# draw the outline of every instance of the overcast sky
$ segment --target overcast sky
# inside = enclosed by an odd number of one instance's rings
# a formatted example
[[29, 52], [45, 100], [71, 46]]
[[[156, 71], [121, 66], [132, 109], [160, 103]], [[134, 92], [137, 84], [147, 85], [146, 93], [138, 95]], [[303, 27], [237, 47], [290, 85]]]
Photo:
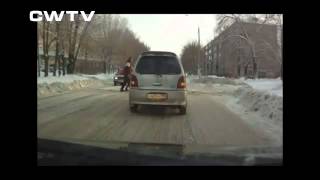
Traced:
[[201, 44], [203, 45], [212, 40], [215, 26], [216, 26], [216, 22], [215, 15], [211, 14], [169, 14], [121, 14], [120, 16], [127, 17], [130, 28], [135, 32], [137, 36], [153, 50], [162, 51], [168, 51], [175, 52], [179, 56], [184, 45], [188, 42], [193, 40], [197, 40], [197, 36], [198, 26], [200, 27], [200, 36]]

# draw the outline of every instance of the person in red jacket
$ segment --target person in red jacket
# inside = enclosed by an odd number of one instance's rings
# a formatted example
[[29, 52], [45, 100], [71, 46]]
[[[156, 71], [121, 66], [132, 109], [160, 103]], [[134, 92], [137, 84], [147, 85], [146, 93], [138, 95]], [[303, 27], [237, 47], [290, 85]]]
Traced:
[[125, 91], [127, 91], [130, 83], [130, 77], [129, 77], [131, 73], [131, 57], [129, 57], [123, 69], [124, 78], [124, 82], [122, 84], [120, 91], [123, 91], [123, 89], [126, 85]]

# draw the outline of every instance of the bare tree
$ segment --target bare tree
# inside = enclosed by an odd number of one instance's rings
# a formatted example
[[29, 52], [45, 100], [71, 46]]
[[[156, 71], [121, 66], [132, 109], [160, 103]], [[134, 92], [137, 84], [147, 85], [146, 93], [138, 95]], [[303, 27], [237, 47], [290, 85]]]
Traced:
[[[197, 67], [199, 55], [199, 50], [200, 52], [200, 57], [202, 57], [204, 56], [204, 52], [202, 50], [200, 51], [201, 47], [200, 48], [197, 41], [192, 41], [188, 43], [183, 47], [183, 49], [181, 55], [180, 55], [182, 63], [186, 72], [194, 74], [197, 74]], [[203, 57], [202, 59], [204, 59]]]
[[[51, 24], [45, 20], [43, 20], [42, 26], [43, 30], [42, 34], [43, 46], [43, 53], [45, 65], [45, 77], [49, 76], [48, 75], [49, 65], [49, 50], [52, 43], [56, 40], [56, 36], [54, 34], [53, 36], [49, 34], [52, 34], [50, 30], [50, 26]], [[51, 40], [50, 38], [51, 36]]]
[[87, 32], [89, 26], [94, 19], [94, 18], [90, 21], [89, 22], [85, 22], [82, 28], [82, 31], [79, 33], [80, 26], [82, 25], [81, 20], [79, 15], [77, 15], [76, 17], [75, 15], [75, 20], [73, 23], [72, 20], [69, 24], [68, 30], [69, 42], [69, 52], [67, 69], [67, 73], [70, 74], [74, 73], [76, 61], [77, 61], [78, 56], [80, 48], [83, 42], [83, 39]]
[[[241, 17], [241, 15], [236, 15], [232, 14], [234, 15], [230, 15], [218, 16], [219, 20], [218, 24], [223, 27], [220, 29], [225, 29], [226, 27], [226, 22], [228, 22], [227, 27], [231, 21], [233, 23], [237, 23], [237, 25], [239, 25], [241, 33], [240, 34], [230, 35], [221, 41], [222, 44], [226, 39], [227, 39], [231, 37], [237, 37], [243, 39], [247, 44], [250, 49], [251, 55], [251, 61], [253, 65], [253, 69], [254, 77], [256, 78], [258, 75], [257, 67], [256, 56], [255, 45], [251, 38], [248, 34], [244, 26], [243, 25], [244, 20]], [[247, 72], [247, 70], [249, 63], [246, 63], [245, 68], [245, 72]]]
[[112, 63], [115, 63], [115, 61], [122, 57], [124, 59], [130, 56], [134, 59], [138, 56], [138, 54], [142, 52], [150, 49], [149, 47], [140, 41], [132, 31], [128, 28], [127, 24], [128, 24], [126, 19], [116, 15], [97, 15], [95, 23], [93, 24], [89, 34], [92, 34], [91, 39], [92, 42], [95, 42], [95, 44], [91, 44], [97, 48], [90, 48], [99, 50], [95, 53], [100, 55], [102, 61], [106, 63], [106, 70], [111, 73], [112, 67]]
[[[58, 41], [59, 41], [57, 46], [59, 46], [56, 49], [56, 57], [58, 64], [58, 73], [60, 77], [61, 75], [61, 70], [64, 71], [64, 66], [63, 66], [61, 61], [63, 60], [64, 56], [64, 34], [65, 33], [61, 32], [61, 26], [64, 27], [65, 23], [64, 19], [60, 24], [58, 30], [59, 34], [58, 32]], [[64, 73], [63, 75], [65, 75]]]
[[56, 76], [56, 72], [59, 59], [60, 41], [60, 22], [56, 22], [55, 24], [56, 26], [56, 30], [57, 38], [55, 42], [56, 42], [55, 58], [55, 60], [53, 72], [53, 76]]
[[[55, 59], [54, 64], [55, 66], [54, 75], [58, 67], [59, 77], [61, 73], [60, 68], [65, 76], [65, 66], [68, 74], [74, 73], [75, 67], [78, 57], [84, 57], [86, 60], [89, 57], [100, 59], [105, 62], [106, 67], [110, 73], [110, 71], [115, 60], [113, 57], [117, 56], [117, 59], [124, 59], [130, 56], [134, 58], [138, 56], [141, 52], [151, 50], [147, 45], [140, 41], [138, 37], [129, 29], [127, 20], [117, 15], [94, 15], [93, 19], [89, 22], [83, 22], [79, 15], [74, 17], [75, 21], [69, 21], [68, 16], [63, 18], [61, 22], [54, 22], [50, 23], [50, 28], [48, 28], [49, 22], [43, 22], [43, 27], [42, 28], [44, 33], [42, 37], [44, 50], [44, 57], [47, 57], [49, 50], [55, 50]], [[54, 42], [55, 42], [55, 47], [48, 46]], [[48, 60], [46, 60], [46, 65], [48, 70]], [[67, 57], [64, 56], [66, 51]], [[49, 35], [49, 42], [47, 39]]]
[[110, 73], [110, 67], [111, 57], [113, 52], [111, 51], [113, 50], [112, 46], [112, 42], [110, 36], [111, 31], [112, 27], [112, 16], [110, 15], [103, 15], [103, 38], [104, 42], [102, 42], [102, 53], [103, 61], [106, 62], [107, 70], [108, 68], [108, 73]]
[[46, 24], [48, 23], [44, 20], [42, 22], [43, 31], [42, 29], [43, 49], [43, 53], [45, 73], [45, 77], [49, 76], [48, 75], [48, 60], [47, 43], [48, 45], [47, 40], [47, 35], [46, 31], [48, 30], [47, 26], [48, 27]]

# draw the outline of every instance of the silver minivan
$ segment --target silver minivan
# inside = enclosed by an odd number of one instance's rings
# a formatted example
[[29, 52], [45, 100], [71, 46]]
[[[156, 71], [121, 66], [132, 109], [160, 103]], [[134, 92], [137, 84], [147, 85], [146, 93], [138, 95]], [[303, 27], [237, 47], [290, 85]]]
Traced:
[[158, 105], [167, 106], [178, 107], [180, 111], [180, 114], [186, 114], [187, 101], [186, 94], [186, 80], [182, 64], [175, 53], [162, 51], [148, 51], [141, 54], [138, 58], [134, 66], [131, 76], [129, 95], [129, 104], [131, 112], [136, 112], [139, 105]]

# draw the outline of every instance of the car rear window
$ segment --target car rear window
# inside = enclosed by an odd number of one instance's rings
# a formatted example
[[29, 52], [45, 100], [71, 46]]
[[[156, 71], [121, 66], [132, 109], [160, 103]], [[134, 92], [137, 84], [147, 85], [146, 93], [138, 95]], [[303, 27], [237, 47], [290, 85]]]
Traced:
[[181, 73], [181, 69], [177, 58], [168, 56], [144, 56], [142, 57], [141, 57], [138, 63], [136, 68], [136, 72], [142, 74], [179, 74]]

